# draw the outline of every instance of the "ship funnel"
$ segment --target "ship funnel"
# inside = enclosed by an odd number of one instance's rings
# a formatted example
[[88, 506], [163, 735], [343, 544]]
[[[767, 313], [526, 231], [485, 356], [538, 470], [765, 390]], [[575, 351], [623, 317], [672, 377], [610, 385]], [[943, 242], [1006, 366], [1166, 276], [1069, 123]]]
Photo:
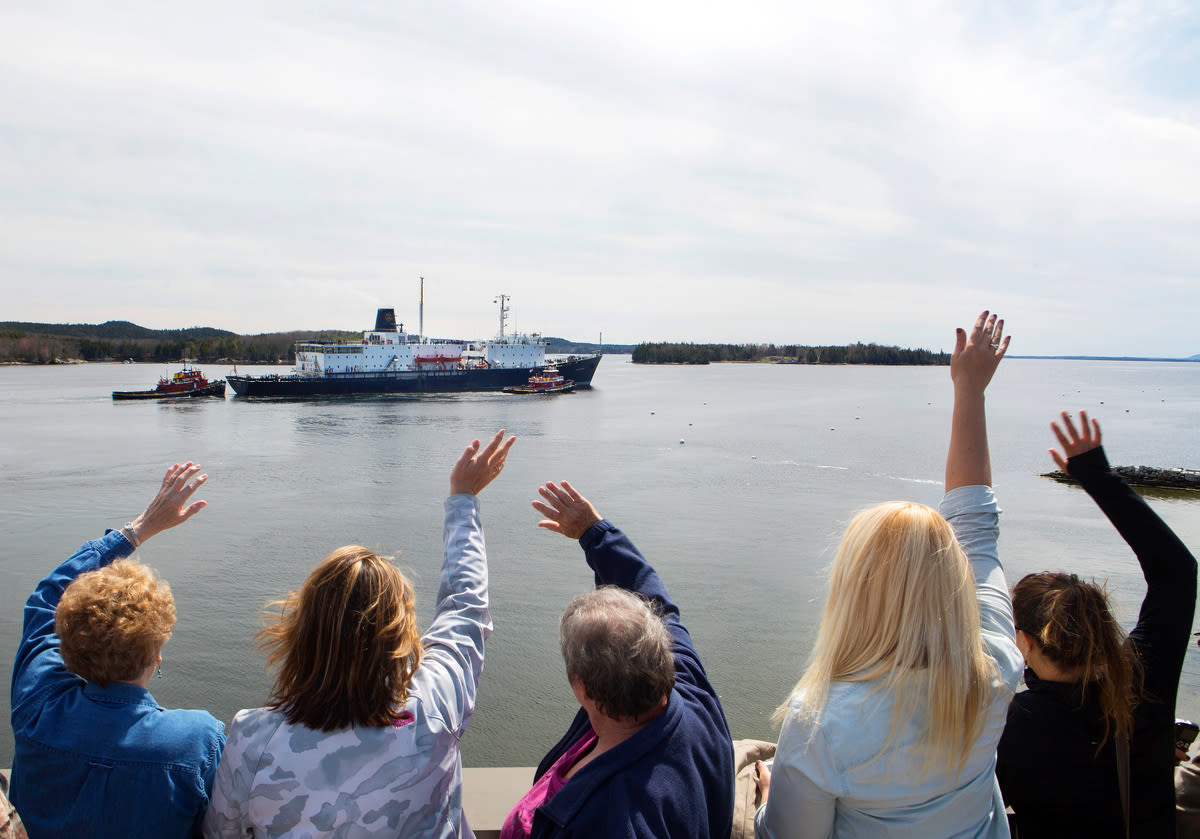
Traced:
[[377, 310], [377, 316], [374, 331], [379, 332], [397, 332], [395, 316], [393, 308], [381, 308]]

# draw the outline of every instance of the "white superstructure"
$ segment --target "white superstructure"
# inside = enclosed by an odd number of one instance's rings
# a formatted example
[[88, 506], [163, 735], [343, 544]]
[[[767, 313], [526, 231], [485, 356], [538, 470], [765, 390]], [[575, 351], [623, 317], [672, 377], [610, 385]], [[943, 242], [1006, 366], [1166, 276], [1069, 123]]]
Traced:
[[454, 370], [469, 367], [530, 369], [544, 365], [547, 343], [540, 335], [505, 335], [506, 295], [501, 295], [501, 332], [496, 338], [471, 347], [475, 352], [468, 352], [466, 343], [457, 341], [431, 340], [420, 335], [404, 332], [402, 324], [397, 328], [393, 309], [379, 309], [375, 329], [363, 333], [362, 342], [303, 342], [296, 345], [296, 374], [312, 376]]

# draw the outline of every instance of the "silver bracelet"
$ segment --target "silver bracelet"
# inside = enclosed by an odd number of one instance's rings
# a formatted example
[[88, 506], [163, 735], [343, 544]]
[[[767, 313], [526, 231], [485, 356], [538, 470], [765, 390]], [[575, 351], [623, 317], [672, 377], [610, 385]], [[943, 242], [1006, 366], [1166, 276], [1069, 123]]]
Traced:
[[140, 547], [141, 541], [135, 534], [133, 529], [132, 522], [130, 522], [120, 528], [120, 531], [133, 546], [135, 550]]

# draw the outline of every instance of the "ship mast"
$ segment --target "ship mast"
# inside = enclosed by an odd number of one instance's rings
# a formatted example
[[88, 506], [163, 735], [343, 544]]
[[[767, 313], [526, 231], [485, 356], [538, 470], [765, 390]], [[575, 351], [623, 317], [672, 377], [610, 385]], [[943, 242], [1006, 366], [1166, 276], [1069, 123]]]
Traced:
[[504, 339], [506, 322], [509, 312], [507, 302], [511, 296], [501, 293], [493, 300], [500, 304], [500, 327], [499, 338]]
[[418, 343], [424, 343], [423, 320], [423, 276], [420, 276], [419, 317], [419, 322]]

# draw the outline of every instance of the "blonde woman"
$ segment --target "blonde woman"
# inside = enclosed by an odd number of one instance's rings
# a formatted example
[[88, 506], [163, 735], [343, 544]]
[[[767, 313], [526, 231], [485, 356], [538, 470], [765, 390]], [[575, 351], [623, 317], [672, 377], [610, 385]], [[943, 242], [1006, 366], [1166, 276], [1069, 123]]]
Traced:
[[810, 837], [1004, 837], [1010, 835], [995, 779], [996, 751], [1009, 701], [1022, 673], [1007, 588], [996, 550], [998, 508], [992, 492], [983, 394], [1008, 347], [1002, 321], [984, 311], [969, 332], [959, 329], [951, 362], [954, 404], [941, 513], [917, 503], [891, 502], [863, 511], [849, 524], [833, 563], [829, 594], [811, 663], [777, 715], [783, 724], [772, 773], [759, 766], [765, 802], [756, 816], [756, 834], [761, 839], [806, 839]]

